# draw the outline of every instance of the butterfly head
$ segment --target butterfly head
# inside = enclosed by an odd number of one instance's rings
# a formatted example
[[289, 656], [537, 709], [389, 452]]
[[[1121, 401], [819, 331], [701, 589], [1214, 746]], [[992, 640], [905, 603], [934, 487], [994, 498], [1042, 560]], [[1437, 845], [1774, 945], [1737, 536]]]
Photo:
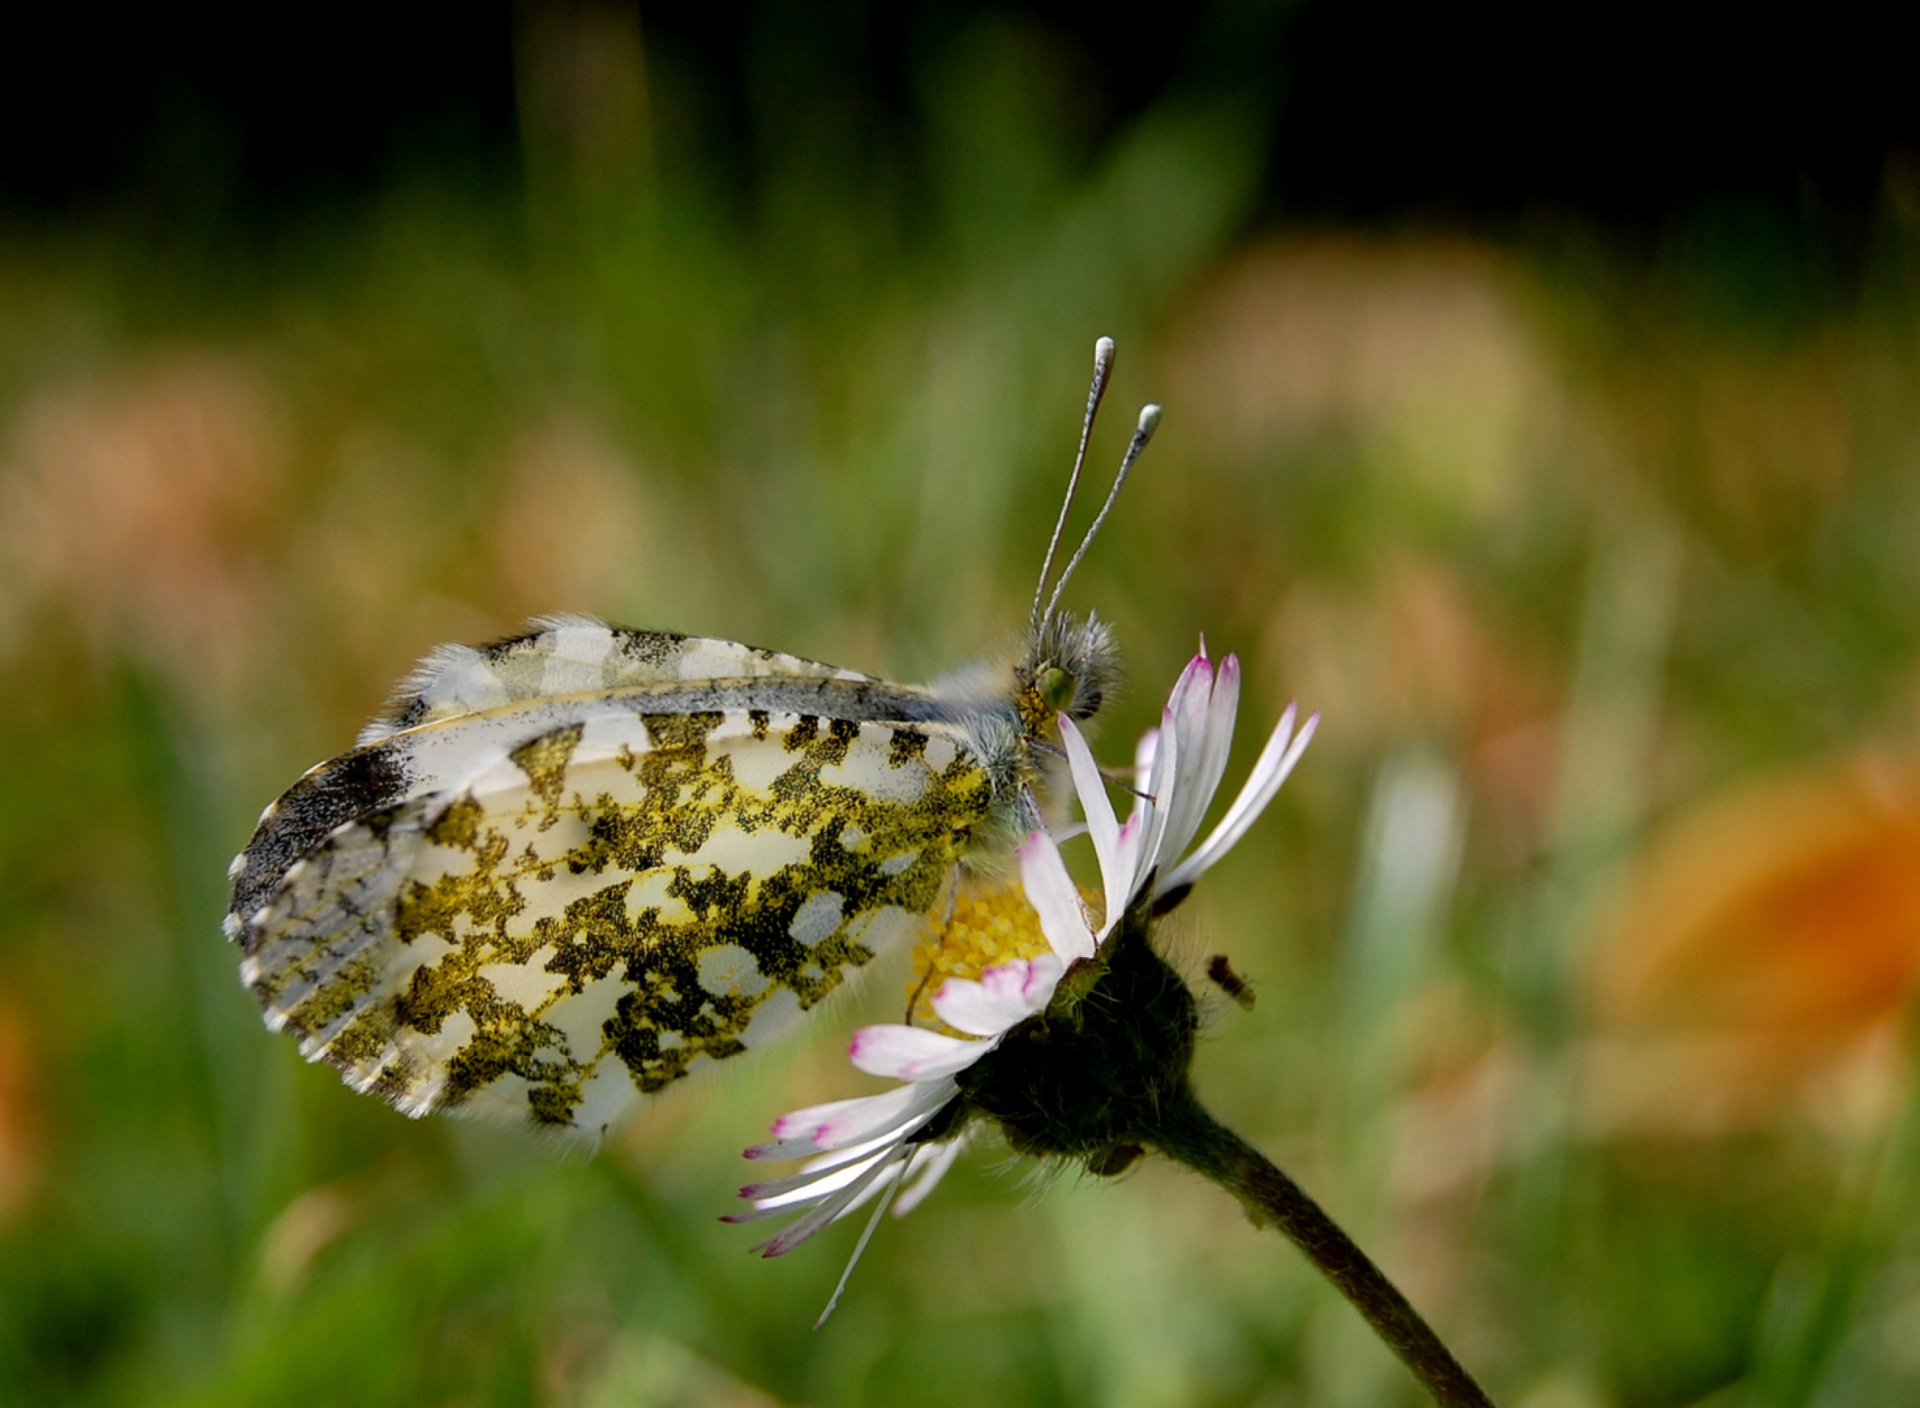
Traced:
[[1029, 733], [1038, 732], [1060, 713], [1082, 722], [1095, 714], [1120, 678], [1117, 647], [1110, 627], [1093, 615], [1083, 620], [1058, 611], [1045, 619], [1031, 634], [1024, 656], [1015, 667], [1016, 695], [1022, 720]]

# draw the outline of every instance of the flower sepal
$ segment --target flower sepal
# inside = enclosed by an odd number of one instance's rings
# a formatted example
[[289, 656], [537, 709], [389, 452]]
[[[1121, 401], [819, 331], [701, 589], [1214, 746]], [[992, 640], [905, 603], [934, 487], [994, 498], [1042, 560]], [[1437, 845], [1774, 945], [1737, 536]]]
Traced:
[[1119, 1172], [1138, 1157], [1137, 1149], [1154, 1146], [1166, 1111], [1191, 1101], [1188, 1072], [1199, 1022], [1197, 1004], [1185, 980], [1155, 952], [1149, 938], [1151, 902], [1144, 895], [1131, 906], [1096, 955], [1071, 967], [1048, 1007], [1007, 1032], [996, 1051], [955, 1077], [970, 1115], [998, 1128], [1016, 1151], [1030, 1156], [1071, 1160], [1102, 1176]]
[[1081, 1021], [1081, 1008], [1097, 989], [1107, 972], [1108, 964], [1105, 954], [1097, 954], [1091, 957], [1079, 959], [1067, 968], [1047, 1006], [1027, 1019], [1024, 1025], [1041, 1024], [1077, 1028]]

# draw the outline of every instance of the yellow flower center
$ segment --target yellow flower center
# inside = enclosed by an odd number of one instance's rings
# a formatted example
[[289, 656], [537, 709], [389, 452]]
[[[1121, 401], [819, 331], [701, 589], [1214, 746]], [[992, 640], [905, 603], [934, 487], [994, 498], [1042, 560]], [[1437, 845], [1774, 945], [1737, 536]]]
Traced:
[[[990, 881], [963, 874], [952, 917], [943, 931], [934, 926], [914, 951], [912, 977], [907, 986], [909, 1001], [908, 1020], [930, 1020], [937, 1030], [948, 1030], [931, 1013], [929, 1000], [949, 978], [961, 977], [977, 981], [986, 969], [1018, 959], [1032, 959], [1051, 951], [1036, 914], [1017, 879]], [[1083, 890], [1083, 899], [1097, 904], [1096, 897]]]

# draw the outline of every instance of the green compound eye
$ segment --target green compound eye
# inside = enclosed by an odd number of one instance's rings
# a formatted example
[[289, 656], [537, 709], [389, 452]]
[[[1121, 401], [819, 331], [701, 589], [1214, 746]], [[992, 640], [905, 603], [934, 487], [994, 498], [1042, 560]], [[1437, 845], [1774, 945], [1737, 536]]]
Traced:
[[1057, 712], [1064, 712], [1072, 705], [1077, 693], [1077, 683], [1072, 674], [1056, 665], [1043, 670], [1036, 681], [1036, 690], [1041, 700], [1051, 709]]

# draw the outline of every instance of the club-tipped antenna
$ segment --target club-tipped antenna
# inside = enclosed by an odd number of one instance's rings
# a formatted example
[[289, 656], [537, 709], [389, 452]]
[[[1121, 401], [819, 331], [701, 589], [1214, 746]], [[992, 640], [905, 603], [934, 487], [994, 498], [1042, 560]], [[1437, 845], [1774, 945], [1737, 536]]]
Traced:
[[1110, 377], [1115, 353], [1115, 344], [1111, 338], [1103, 336], [1096, 340], [1094, 372], [1073, 469], [1055, 528], [1044, 559], [1030, 616], [1030, 626], [1037, 629], [1041, 621], [1041, 601], [1077, 488], [1087, 452], [1092, 428]]
[[1109, 514], [1131, 469], [1157, 428], [1161, 414], [1161, 406], [1150, 403], [1143, 408], [1123, 461], [1101, 509], [1075, 552], [1064, 568], [1040, 619], [1050, 618], [1065, 587]]

